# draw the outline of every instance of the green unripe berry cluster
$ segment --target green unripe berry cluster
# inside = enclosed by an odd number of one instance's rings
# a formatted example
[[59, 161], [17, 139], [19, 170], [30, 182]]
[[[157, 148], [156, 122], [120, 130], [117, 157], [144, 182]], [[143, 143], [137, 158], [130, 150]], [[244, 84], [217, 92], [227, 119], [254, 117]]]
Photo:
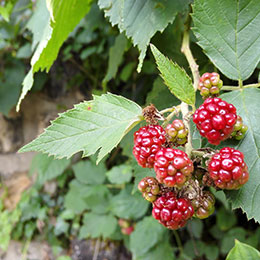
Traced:
[[231, 135], [233, 139], [239, 140], [243, 139], [248, 129], [248, 127], [247, 126], [243, 124], [243, 121], [241, 117], [239, 115], [237, 119], [237, 120], [234, 126], [234, 129]]
[[200, 93], [204, 99], [208, 98], [209, 97], [214, 97], [218, 96], [221, 88], [222, 88], [223, 84], [222, 80], [220, 80], [220, 77], [218, 73], [212, 72], [214, 73], [204, 73], [200, 79], [200, 80], [198, 87], [199, 91], [200, 89]]
[[188, 131], [185, 126], [182, 120], [177, 119], [167, 126], [165, 130], [167, 134], [169, 137], [169, 141], [170, 141], [175, 145], [177, 146], [186, 144], [187, 142]]
[[160, 189], [158, 181], [155, 178], [151, 177], [145, 177], [140, 181], [138, 185], [138, 189], [142, 192], [143, 196], [146, 200], [150, 202], [154, 202], [157, 198], [157, 196], [160, 192]]

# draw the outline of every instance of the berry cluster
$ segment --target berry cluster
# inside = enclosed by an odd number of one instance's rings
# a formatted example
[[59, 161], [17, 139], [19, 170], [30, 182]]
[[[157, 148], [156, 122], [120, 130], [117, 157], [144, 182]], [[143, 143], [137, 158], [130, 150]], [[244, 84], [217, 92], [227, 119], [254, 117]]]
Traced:
[[220, 80], [220, 77], [218, 73], [212, 72], [214, 73], [210, 73], [206, 72], [208, 73], [204, 73], [200, 79], [199, 83], [198, 88], [200, 91], [201, 96], [204, 98], [210, 97], [214, 97], [218, 96], [221, 88], [222, 88], [223, 84], [222, 80]]
[[185, 126], [182, 120], [177, 119], [167, 126], [165, 130], [167, 134], [169, 137], [169, 141], [171, 141], [175, 146], [184, 145], [187, 141], [188, 131]]
[[209, 163], [208, 169], [210, 174], [211, 179], [213, 180], [216, 186], [222, 189], [238, 189], [247, 182], [249, 177], [248, 168], [244, 161], [244, 155], [239, 151], [233, 148], [225, 147], [220, 150], [220, 152], [215, 154], [211, 159]]
[[218, 145], [222, 141], [229, 138], [234, 129], [234, 126], [237, 120], [236, 108], [233, 105], [226, 102], [219, 98], [207, 98], [204, 102], [195, 112], [193, 116], [193, 120], [196, 125], [202, 136], [207, 138], [209, 143], [214, 145]]
[[186, 224], [187, 220], [191, 218], [194, 214], [194, 210], [191, 204], [187, 199], [181, 198], [176, 198], [174, 194], [171, 192], [167, 193], [156, 200], [153, 205], [152, 216], [156, 219], [162, 224], [169, 229], [177, 229], [182, 227]]
[[[232, 148], [226, 147], [217, 152], [209, 148], [198, 149], [197, 154], [193, 149], [191, 154], [195, 157], [193, 162], [184, 151], [176, 148], [177, 146], [184, 145], [188, 140], [188, 132], [182, 120], [176, 119], [174, 120], [164, 128], [157, 124], [156, 118], [159, 118], [159, 111], [151, 104], [145, 111], [146, 121], [151, 124], [140, 128], [134, 135], [134, 144], [133, 153], [139, 165], [143, 167], [153, 168], [156, 174], [156, 179], [152, 177], [146, 177], [141, 180], [138, 186], [139, 191], [142, 192], [144, 198], [153, 204], [153, 208], [152, 213], [153, 217], [166, 227], [170, 229], [177, 229], [183, 227], [189, 219], [193, 216], [200, 219], [204, 219], [210, 216], [214, 211], [215, 198], [213, 194], [205, 188], [211, 186], [221, 189], [238, 189], [248, 181], [249, 175], [247, 166], [244, 161], [244, 157], [241, 152]], [[226, 102], [216, 96], [222, 86], [222, 82], [217, 73], [205, 73], [200, 80], [199, 89], [204, 97], [208, 97], [200, 107], [193, 113], [193, 120], [197, 128], [202, 136], [207, 138], [209, 143], [217, 146], [222, 141], [232, 137], [238, 140], [242, 139], [245, 135], [247, 128], [243, 123], [242, 118], [236, 114], [236, 109], [233, 105]], [[157, 113], [153, 116], [154, 111]]]

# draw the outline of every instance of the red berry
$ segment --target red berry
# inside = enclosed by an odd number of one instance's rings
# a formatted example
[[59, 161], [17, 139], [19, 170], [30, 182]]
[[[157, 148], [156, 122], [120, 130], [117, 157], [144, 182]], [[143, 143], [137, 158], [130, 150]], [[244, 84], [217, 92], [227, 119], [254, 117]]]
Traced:
[[216, 186], [222, 189], [238, 189], [247, 182], [249, 177], [248, 168], [244, 161], [244, 155], [239, 151], [232, 148], [227, 147], [220, 150], [220, 152], [215, 154], [210, 160], [208, 168], [210, 175]]
[[165, 130], [168, 135], [171, 142], [176, 146], [183, 145], [187, 142], [188, 130], [186, 129], [184, 124], [182, 120], [177, 119], [167, 126]]
[[220, 89], [221, 89], [223, 84], [222, 80], [220, 80], [220, 77], [218, 73], [212, 72], [214, 73], [204, 73], [200, 79], [198, 87], [199, 91], [200, 89], [200, 93], [204, 99], [205, 98], [212, 96], [210, 97], [215, 97], [219, 95]]
[[191, 204], [187, 199], [181, 198], [177, 199], [172, 192], [169, 192], [164, 195], [156, 200], [153, 205], [153, 209], [152, 214], [155, 219], [156, 219], [163, 225], [169, 229], [177, 229], [182, 227], [186, 224], [187, 220], [191, 218], [194, 214], [194, 210]]
[[191, 173], [193, 172], [193, 163], [188, 157], [186, 153], [182, 151], [177, 149], [167, 148], [163, 148], [158, 151], [155, 157], [154, 168], [156, 173], [156, 177], [159, 183], [163, 184], [169, 187], [182, 187], [186, 180], [191, 177]]
[[158, 196], [156, 196], [160, 193], [160, 189], [158, 181], [155, 178], [151, 177], [145, 177], [140, 181], [138, 185], [138, 189], [142, 192], [143, 196], [147, 201], [152, 202], [156, 200]]
[[193, 120], [196, 125], [202, 136], [207, 138], [209, 143], [217, 145], [222, 141], [228, 138], [231, 134], [234, 128], [237, 118], [236, 109], [233, 105], [228, 103], [224, 101], [219, 98], [207, 98], [204, 102], [195, 112], [193, 116]]
[[137, 131], [134, 134], [134, 144], [133, 153], [139, 165], [143, 167], [152, 168], [154, 164], [155, 154], [159, 151], [161, 147], [165, 142], [166, 141], [165, 136], [165, 132], [163, 128], [159, 125], [147, 125], [149, 126], [142, 127]]

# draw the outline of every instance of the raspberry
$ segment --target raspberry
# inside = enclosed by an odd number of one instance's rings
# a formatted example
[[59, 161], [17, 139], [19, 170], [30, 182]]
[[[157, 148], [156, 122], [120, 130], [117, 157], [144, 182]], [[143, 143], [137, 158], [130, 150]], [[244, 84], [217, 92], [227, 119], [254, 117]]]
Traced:
[[156, 177], [160, 184], [164, 184], [168, 187], [182, 187], [186, 180], [191, 177], [191, 173], [193, 172], [193, 163], [188, 157], [186, 153], [182, 151], [177, 149], [167, 148], [163, 148], [158, 151], [155, 157], [154, 169], [156, 173]]
[[133, 226], [129, 226], [131, 227], [123, 228], [121, 230], [122, 234], [126, 235], [130, 235], [134, 230], [134, 227]]
[[239, 151], [233, 148], [225, 147], [220, 150], [220, 152], [215, 154], [211, 159], [209, 163], [208, 169], [210, 174], [210, 178], [215, 181], [214, 182], [216, 186], [222, 189], [227, 189], [231, 190], [234, 189], [238, 189], [247, 182], [249, 177], [248, 168], [244, 161], [244, 154]]
[[199, 90], [201, 95], [204, 99], [211, 96], [214, 97], [218, 96], [221, 88], [222, 88], [223, 84], [222, 80], [220, 80], [220, 77], [218, 73], [212, 72], [214, 73], [204, 73], [200, 79], [200, 81], [198, 87]]
[[170, 137], [170, 141], [175, 145], [177, 146], [180, 145], [184, 145], [187, 141], [188, 130], [186, 129], [184, 124], [182, 120], [177, 119], [167, 126], [165, 130], [169, 137]]
[[239, 140], [243, 139], [248, 129], [248, 127], [247, 126], [243, 124], [243, 121], [241, 117], [239, 115], [237, 118], [236, 124], [235, 122], [234, 130], [231, 135], [234, 139]]
[[157, 195], [160, 193], [160, 189], [158, 181], [155, 178], [151, 177], [145, 177], [140, 181], [138, 185], [138, 189], [142, 192], [143, 196], [147, 201], [152, 202], [156, 200], [157, 199]]
[[234, 128], [237, 118], [236, 109], [233, 105], [226, 102], [219, 98], [207, 98], [204, 102], [195, 112], [193, 116], [193, 120], [196, 125], [202, 136], [207, 138], [209, 143], [214, 145], [218, 145], [222, 141], [228, 138], [231, 134]]
[[133, 153], [139, 165], [143, 167], [152, 168], [154, 164], [155, 154], [159, 151], [161, 147], [165, 142], [166, 141], [165, 136], [165, 132], [163, 128], [159, 125], [149, 125], [147, 126], [141, 127], [139, 130], [134, 133], [134, 144]]
[[177, 199], [172, 192], [168, 192], [163, 196], [159, 198], [153, 203], [153, 207], [152, 214], [155, 219], [156, 219], [163, 225], [169, 229], [177, 229], [182, 227], [186, 224], [187, 220], [191, 218], [194, 214], [194, 210], [191, 204], [187, 199], [181, 198]]
[[206, 192], [203, 192], [202, 196], [191, 201], [193, 207], [195, 212], [194, 215], [196, 217], [200, 219], [204, 219], [208, 217], [213, 213], [215, 209], [214, 205], [215, 203], [215, 199], [214, 195], [210, 192], [208, 191], [204, 191]]

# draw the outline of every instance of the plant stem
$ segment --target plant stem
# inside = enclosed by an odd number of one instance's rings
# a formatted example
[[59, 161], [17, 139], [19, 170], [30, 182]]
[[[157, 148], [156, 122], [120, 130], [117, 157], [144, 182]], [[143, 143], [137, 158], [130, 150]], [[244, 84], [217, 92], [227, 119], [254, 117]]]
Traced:
[[195, 92], [197, 89], [197, 87], [199, 83], [200, 76], [199, 71], [199, 67], [196, 62], [194, 58], [190, 49], [190, 45], [189, 43], [190, 41], [189, 28], [186, 28], [186, 30], [184, 32], [182, 45], [181, 50], [182, 52], [185, 56], [189, 64], [192, 74], [194, 83], [193, 85]]
[[188, 139], [188, 141], [185, 146], [185, 151], [190, 158], [192, 150], [193, 149], [192, 146], [191, 132], [189, 120], [189, 114], [190, 114], [188, 106], [186, 103], [182, 102], [181, 105], [181, 110], [183, 117], [183, 122], [185, 126], [188, 131], [187, 141]]
[[[229, 91], [235, 90], [239, 90], [240, 88], [240, 86], [224, 86], [220, 89], [223, 90], [227, 90], [227, 91], [231, 90]], [[260, 83], [256, 83], [252, 84], [244, 85], [243, 88], [256, 88], [260, 87]]]
[[240, 89], [241, 88], [243, 88], [243, 82], [240, 78], [238, 81]]
[[173, 233], [178, 247], [180, 254], [181, 256], [183, 252], [183, 248], [181, 240], [177, 231], [175, 230], [173, 230]]
[[100, 238], [98, 238], [95, 244], [95, 247], [93, 256], [92, 260], [97, 260], [98, 258], [98, 256], [100, 248], [101, 242]]
[[[170, 112], [171, 112], [166, 118], [162, 125], [162, 127], [164, 127], [169, 123], [173, 116], [174, 116], [181, 111], [181, 105], [179, 105], [177, 106], [172, 108], [166, 109], [161, 111], [160, 113], [161, 115], [163, 111], [165, 111], [167, 112], [165, 112], [163, 113]], [[165, 110], [169, 110], [167, 111]]]

